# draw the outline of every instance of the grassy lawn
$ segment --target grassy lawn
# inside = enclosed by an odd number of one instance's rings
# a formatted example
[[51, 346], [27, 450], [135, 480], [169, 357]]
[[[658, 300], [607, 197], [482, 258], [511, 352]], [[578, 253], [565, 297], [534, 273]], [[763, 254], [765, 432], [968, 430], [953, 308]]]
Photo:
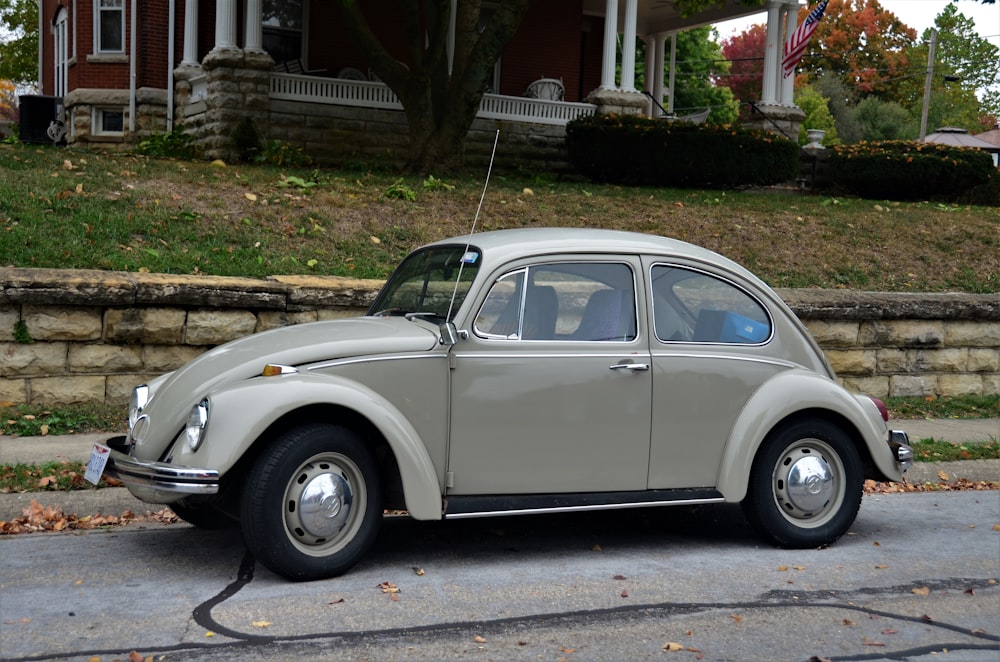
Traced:
[[[468, 232], [482, 192], [484, 172], [456, 177], [419, 179], [371, 170], [293, 169], [246, 165], [228, 166], [45, 146], [2, 144], [0, 152], [0, 266], [97, 269], [264, 277], [279, 274], [316, 274], [384, 278], [404, 254], [421, 243]], [[774, 287], [820, 287], [883, 291], [935, 291], [1000, 292], [1000, 209], [739, 191], [631, 188], [561, 180], [544, 173], [510, 172], [494, 175], [480, 215], [478, 230], [531, 226], [571, 226], [611, 228], [666, 235], [706, 246], [744, 264]]]

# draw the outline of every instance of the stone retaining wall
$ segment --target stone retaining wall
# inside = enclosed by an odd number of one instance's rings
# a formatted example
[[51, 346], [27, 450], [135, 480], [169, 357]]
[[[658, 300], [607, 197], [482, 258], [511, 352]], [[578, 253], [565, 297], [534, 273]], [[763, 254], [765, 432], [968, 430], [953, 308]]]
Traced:
[[[51, 406], [92, 402], [125, 403], [134, 384], [180, 366], [210, 347], [245, 335], [290, 324], [362, 314], [373, 299], [382, 282], [326, 277], [286, 276], [257, 279], [88, 271], [5, 268], [0, 269], [0, 402], [41, 404]], [[852, 389], [878, 396], [920, 396], [1000, 393], [1000, 295], [867, 293], [821, 290], [781, 290], [780, 294], [811, 329], [842, 381]]]

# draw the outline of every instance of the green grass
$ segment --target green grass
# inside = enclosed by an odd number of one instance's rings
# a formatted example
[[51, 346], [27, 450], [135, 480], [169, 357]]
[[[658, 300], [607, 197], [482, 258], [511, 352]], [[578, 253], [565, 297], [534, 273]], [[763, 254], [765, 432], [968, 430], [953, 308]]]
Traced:
[[124, 407], [101, 404], [89, 404], [54, 408], [46, 408], [28, 405], [0, 406], [0, 435], [21, 436], [61, 435], [94, 432], [124, 432], [126, 428], [126, 411]]
[[78, 462], [48, 462], [40, 465], [23, 464], [0, 465], [0, 493], [10, 493], [82, 490], [111, 486], [103, 476], [96, 487], [84, 479], [85, 464]]
[[936, 462], [983, 459], [1000, 459], [1000, 441], [993, 440], [987, 442], [965, 443], [957, 443], [928, 439], [913, 442], [914, 460], [918, 462]]
[[[483, 173], [417, 178], [377, 169], [329, 169], [244, 165], [220, 167], [206, 163], [68, 148], [0, 144], [0, 266], [90, 269], [256, 277], [284, 274], [310, 274], [384, 278], [405, 254], [419, 244], [468, 232], [482, 192]], [[746, 265], [773, 286], [842, 288], [877, 291], [935, 291], [1000, 292], [1000, 208], [950, 206], [737, 191], [621, 187], [553, 177], [498, 164], [485, 198], [478, 226], [480, 230], [537, 226], [601, 227], [662, 234], [705, 246]]]
[[988, 395], [986, 396], [958, 396], [942, 398], [929, 397], [885, 398], [884, 402], [889, 410], [891, 419], [940, 418], [962, 419], [979, 418], [1000, 418], [1000, 395]]

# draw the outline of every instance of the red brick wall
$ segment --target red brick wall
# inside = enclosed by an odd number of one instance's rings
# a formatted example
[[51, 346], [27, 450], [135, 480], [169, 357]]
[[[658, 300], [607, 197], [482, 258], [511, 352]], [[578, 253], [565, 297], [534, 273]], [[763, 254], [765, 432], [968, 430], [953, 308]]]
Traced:
[[561, 78], [564, 84], [566, 101], [579, 101], [580, 75], [580, 43], [582, 19], [582, 0], [546, 0], [542, 2], [533, 2], [519, 29], [503, 53], [501, 60], [501, 83], [499, 92], [506, 95], [521, 96], [531, 82], [539, 78]]

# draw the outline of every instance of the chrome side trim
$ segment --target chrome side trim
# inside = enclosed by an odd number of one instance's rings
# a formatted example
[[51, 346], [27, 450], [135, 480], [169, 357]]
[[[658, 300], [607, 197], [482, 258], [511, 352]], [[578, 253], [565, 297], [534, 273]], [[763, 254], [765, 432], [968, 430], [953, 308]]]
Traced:
[[161, 462], [140, 460], [112, 448], [103, 474], [117, 479], [127, 486], [147, 487], [176, 494], [207, 495], [219, 493], [219, 472], [215, 470], [179, 466]]
[[310, 365], [303, 368], [307, 371], [321, 370], [342, 365], [347, 365], [363, 363], [415, 359], [447, 359], [449, 354], [442, 352], [422, 352], [413, 354], [378, 356], [374, 356], [348, 357], [340, 359], [336, 359]]
[[[788, 361], [766, 357], [759, 357], [691, 351], [669, 351], [655, 350], [650, 353], [653, 358], [684, 358], [707, 359], [734, 361], [741, 361], [768, 364], [791, 369], [802, 368], [801, 365]], [[730, 347], [744, 347], [749, 345], [740, 345], [734, 344]]]
[[722, 496], [713, 498], [683, 499], [621, 503], [597, 504], [574, 506], [528, 508], [513, 510], [500, 510], [456, 513], [452, 514], [444, 513], [444, 519], [482, 518], [515, 515], [545, 514], [596, 511], [608, 510], [683, 505], [699, 505], [721, 503], [726, 502]]

